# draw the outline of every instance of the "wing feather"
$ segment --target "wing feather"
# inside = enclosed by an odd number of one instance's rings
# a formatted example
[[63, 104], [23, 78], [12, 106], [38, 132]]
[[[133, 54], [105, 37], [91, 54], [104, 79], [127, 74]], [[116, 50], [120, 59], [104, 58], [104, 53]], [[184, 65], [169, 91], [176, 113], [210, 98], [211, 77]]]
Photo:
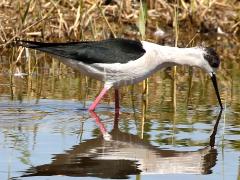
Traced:
[[145, 52], [140, 41], [124, 39], [106, 39], [108, 40], [96, 41], [70, 42], [64, 43], [46, 43], [30, 41], [18, 41], [17, 44], [25, 47], [34, 49], [52, 54], [57, 56], [71, 59], [89, 64], [96, 63], [126, 63], [131, 60], [135, 60], [141, 57]]

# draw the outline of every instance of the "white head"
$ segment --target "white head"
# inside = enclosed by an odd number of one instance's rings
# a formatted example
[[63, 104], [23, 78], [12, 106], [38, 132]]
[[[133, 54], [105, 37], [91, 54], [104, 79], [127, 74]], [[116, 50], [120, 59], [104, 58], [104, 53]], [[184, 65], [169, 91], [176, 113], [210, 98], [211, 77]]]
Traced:
[[221, 107], [222, 110], [223, 108], [218, 89], [216, 77], [215, 72], [217, 68], [218, 68], [220, 64], [220, 60], [218, 55], [214, 49], [212, 48], [192, 47], [194, 48], [168, 48], [164, 48], [162, 52], [165, 56], [163, 57], [166, 58], [169, 63], [170, 66], [178, 64], [183, 65], [197, 66], [198, 67], [202, 69], [210, 75], [214, 86], [219, 103]]

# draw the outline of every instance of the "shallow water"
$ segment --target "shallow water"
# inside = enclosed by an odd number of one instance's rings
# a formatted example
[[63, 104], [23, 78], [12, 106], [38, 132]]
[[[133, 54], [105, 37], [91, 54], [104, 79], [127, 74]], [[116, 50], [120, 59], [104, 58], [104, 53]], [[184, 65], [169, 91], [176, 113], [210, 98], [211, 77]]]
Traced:
[[[9, 73], [7, 61], [1, 61], [2, 70], [0, 77], [0, 179], [78, 179], [83, 176], [87, 179], [109, 178], [150, 179], [154, 178], [163, 179], [240, 179], [240, 173], [240, 122], [240, 106], [239, 102], [240, 94], [240, 75], [239, 71], [237, 47], [228, 45], [228, 52], [224, 52], [224, 48], [217, 49], [224, 60], [218, 73], [218, 79], [221, 95], [225, 109], [221, 115], [210, 78], [199, 70], [186, 67], [178, 68], [178, 76], [174, 82], [171, 70], [163, 70], [157, 73], [149, 79], [149, 87], [147, 96], [142, 94], [142, 84], [122, 88], [120, 92], [121, 105], [120, 114], [114, 110], [114, 92], [110, 91], [98, 107], [95, 113], [91, 114], [86, 110], [102, 88], [102, 84], [78, 74], [59, 64], [57, 60], [50, 64], [49, 57], [40, 57], [39, 61], [46, 62], [34, 68], [32, 75], [21, 77], [13, 76]], [[108, 133], [104, 140], [102, 133], [105, 129]], [[235, 52], [234, 57], [230, 57], [229, 52]], [[210, 138], [211, 143], [215, 142], [214, 147], [210, 148]], [[218, 119], [220, 124], [215, 125]], [[214, 125], [216, 134], [213, 133]]]

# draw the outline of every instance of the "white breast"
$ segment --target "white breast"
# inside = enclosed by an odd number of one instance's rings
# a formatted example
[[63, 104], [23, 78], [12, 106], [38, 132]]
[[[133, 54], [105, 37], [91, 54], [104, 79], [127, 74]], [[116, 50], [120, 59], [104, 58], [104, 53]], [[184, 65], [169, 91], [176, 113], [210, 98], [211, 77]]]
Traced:
[[93, 67], [102, 72], [103, 74], [103, 78], [102, 80], [108, 83], [110, 83], [115, 87], [134, 84], [139, 82], [145, 79], [153, 73], [155, 72], [158, 66], [156, 59], [157, 53], [154, 49], [149, 50], [151, 51], [146, 51], [146, 53], [140, 58], [136, 60], [129, 61], [128, 63], [120, 64], [122, 63], [104, 64], [103, 63], [97, 64], [93, 64]]
[[159, 65], [157, 61], [157, 55], [158, 57], [157, 48], [155, 48], [154, 44], [146, 42], [143, 41], [143, 47], [146, 51], [146, 53], [140, 58], [136, 60], [129, 61], [128, 63], [115, 63], [109, 64], [101, 63], [87, 64], [74, 60], [61, 58], [60, 61], [76, 70], [77, 70], [86, 75], [98, 80], [105, 82], [105, 83], [115, 87], [134, 84], [139, 82], [145, 79], [157, 70]]

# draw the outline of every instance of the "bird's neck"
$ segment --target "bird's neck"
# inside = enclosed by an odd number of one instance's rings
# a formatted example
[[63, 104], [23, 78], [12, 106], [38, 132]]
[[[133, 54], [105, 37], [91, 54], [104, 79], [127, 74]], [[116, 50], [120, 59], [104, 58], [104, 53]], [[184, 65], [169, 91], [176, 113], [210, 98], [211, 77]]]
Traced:
[[203, 51], [202, 49], [197, 47], [189, 48], [182, 48], [166, 46], [163, 46], [152, 43], [146, 42], [144, 42], [143, 45], [145, 49], [149, 50], [150, 54], [154, 54], [155, 57], [152, 57], [157, 61], [156, 63], [160, 66], [166, 66], [181, 65], [185, 65], [202, 67], [202, 65], [204, 61], [203, 55]]
[[159, 59], [158, 57], [159, 63], [160, 63], [164, 62], [169, 64], [178, 65], [183, 65], [196, 66], [201, 67], [203, 62], [204, 62], [203, 55], [203, 51], [199, 48], [193, 47], [195, 48], [183, 48], [164, 46], [160, 46], [159, 49], [158, 53]]

